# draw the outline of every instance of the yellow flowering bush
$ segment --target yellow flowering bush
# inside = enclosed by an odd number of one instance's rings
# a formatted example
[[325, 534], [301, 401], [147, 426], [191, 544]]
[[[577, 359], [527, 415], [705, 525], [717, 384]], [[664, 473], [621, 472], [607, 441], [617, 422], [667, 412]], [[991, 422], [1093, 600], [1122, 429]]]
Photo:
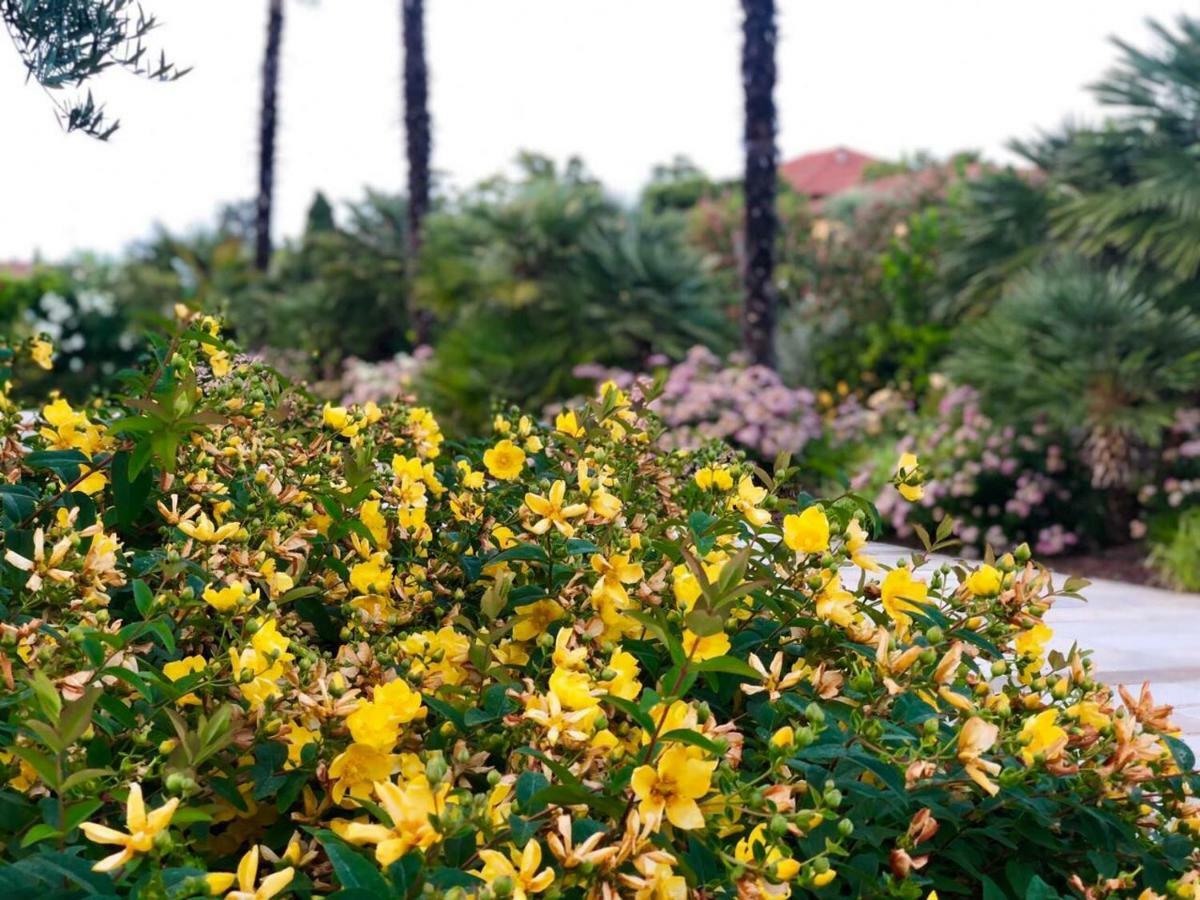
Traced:
[[[403, 405], [327, 406], [225, 343], [215, 322], [187, 314], [144, 371], [84, 409], [51, 397], [31, 415], [2, 403], [0, 621], [0, 895], [270, 898], [274, 896], [521, 898], [846, 897], [1196, 897], [1200, 808], [1192, 756], [1148, 691], [1116, 693], [1095, 681], [1086, 651], [1051, 652], [1044, 614], [1063, 592], [1023, 551], [969, 570], [914, 558], [890, 571], [869, 557], [875, 510], [853, 493], [816, 501], [795, 489], [799, 474], [784, 458], [768, 473], [721, 446], [669, 454], [658, 447], [659, 422], [613, 386], [549, 424], [502, 411], [488, 437], [452, 444], [426, 409]], [[896, 482], [911, 494], [920, 491], [919, 463], [902, 460]]]

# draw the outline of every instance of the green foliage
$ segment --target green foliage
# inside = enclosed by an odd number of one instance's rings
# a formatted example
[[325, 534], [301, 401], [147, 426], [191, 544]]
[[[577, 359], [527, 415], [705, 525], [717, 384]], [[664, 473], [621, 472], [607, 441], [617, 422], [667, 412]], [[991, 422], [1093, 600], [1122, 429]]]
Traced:
[[703, 200], [713, 198], [717, 188], [704, 172], [685, 156], [678, 156], [669, 164], [655, 166], [650, 182], [643, 188], [640, 199], [640, 205], [643, 211], [652, 215], [676, 213], [687, 213]]
[[1154, 542], [1150, 555], [1150, 563], [1162, 581], [1176, 590], [1200, 591], [1200, 508], [1194, 508], [1185, 512], [1179, 517], [1174, 531], [1164, 539]]
[[582, 384], [572, 370], [582, 363], [637, 367], [655, 352], [679, 359], [694, 343], [723, 347], [729, 328], [717, 307], [716, 294], [695, 253], [685, 246], [680, 225], [674, 218], [625, 215], [606, 199], [598, 185], [573, 163], [561, 176], [546, 161], [527, 157], [520, 181], [497, 180], [486, 184], [454, 206], [428, 219], [418, 279], [419, 296], [446, 323], [436, 341], [437, 356], [425, 376], [425, 387], [438, 414], [455, 427], [482, 422], [493, 399], [536, 406], [577, 393]]
[[849, 204], [813, 224], [802, 251], [807, 259], [807, 274], [787, 284], [789, 301], [781, 316], [776, 352], [780, 370], [789, 382], [815, 387], [832, 387], [839, 382], [872, 388], [894, 379], [922, 384], [948, 343], [950, 330], [960, 317], [959, 307], [946, 288], [940, 259], [953, 227], [942, 212], [946, 181], [940, 178], [896, 198], [873, 198]]
[[[186, 73], [160, 55], [157, 63], [147, 51], [143, 40], [158, 24], [153, 16], [146, 16], [140, 5], [130, 0], [0, 0], [0, 15], [31, 78], [49, 91], [78, 87], [92, 77], [113, 66], [159, 81], [172, 81]], [[119, 128], [119, 121], [109, 122], [89, 91], [86, 96], [60, 100], [52, 94], [61, 123], [67, 131], [78, 130], [105, 141]]]
[[993, 304], [1009, 281], [1050, 252], [1049, 235], [1051, 196], [1045, 185], [1025, 174], [1008, 169], [1003, 171], [986, 173], [965, 183], [948, 211], [953, 223], [953, 238], [945, 249], [945, 266], [948, 282], [964, 305], [985, 309]]
[[369, 191], [363, 201], [347, 204], [343, 224], [336, 224], [319, 194], [310, 211], [308, 228], [298, 244], [281, 251], [271, 274], [258, 288], [259, 298], [233, 298], [227, 308], [241, 338], [256, 346], [297, 349], [309, 354], [321, 374], [333, 372], [348, 355], [371, 360], [387, 358], [409, 347], [407, 314], [408, 274], [405, 259], [407, 206], [402, 198]]
[[947, 369], [962, 381], [980, 389], [988, 406], [1016, 423], [1041, 418], [1064, 430], [1118, 433], [1145, 443], [1154, 443], [1171, 420], [1175, 406], [1200, 386], [1200, 320], [1185, 311], [1164, 312], [1135, 287], [1131, 278], [1120, 271], [1100, 272], [1077, 263], [1068, 262], [1037, 270], [1020, 279], [991, 313], [962, 332]]
[[0, 331], [11, 336], [47, 335], [54, 340], [58, 364], [53, 372], [44, 372], [33, 367], [21, 370], [23, 390], [36, 395], [54, 387], [72, 398], [81, 398], [90, 394], [98, 383], [134, 362], [142, 349], [133, 311], [121, 305], [103, 284], [91, 280], [86, 266], [67, 268], [39, 268], [26, 277], [16, 278], [0, 274]]
[[1050, 229], [1050, 245], [1080, 253], [1104, 266], [1123, 265], [1136, 275], [1141, 286], [1155, 295], [1196, 308], [1200, 262], [1200, 178], [1196, 164], [1200, 143], [1200, 21], [1183, 15], [1173, 31], [1156, 22], [1149, 23], [1159, 42], [1153, 50], [1143, 51], [1117, 40], [1122, 58], [1092, 89], [1100, 103], [1114, 110], [1115, 115], [1100, 128], [1070, 127], [1029, 142], [1015, 142], [1013, 148], [1045, 173]]

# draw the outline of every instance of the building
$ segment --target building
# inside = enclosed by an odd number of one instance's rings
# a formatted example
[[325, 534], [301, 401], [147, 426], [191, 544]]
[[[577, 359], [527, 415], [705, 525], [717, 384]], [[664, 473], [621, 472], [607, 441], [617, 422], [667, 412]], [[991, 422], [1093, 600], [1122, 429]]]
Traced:
[[845, 147], [836, 147], [831, 149], [802, 155], [782, 164], [780, 171], [783, 178], [798, 192], [814, 200], [820, 200], [860, 186], [866, 181], [865, 172], [871, 163], [878, 162], [875, 158]]

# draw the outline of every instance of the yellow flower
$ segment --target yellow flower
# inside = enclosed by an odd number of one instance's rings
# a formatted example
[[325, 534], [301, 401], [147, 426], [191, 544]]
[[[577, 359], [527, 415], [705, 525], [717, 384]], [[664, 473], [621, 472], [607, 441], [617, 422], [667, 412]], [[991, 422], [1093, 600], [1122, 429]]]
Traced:
[[[735, 847], [734, 855], [737, 860], [759, 869], [775, 868], [777, 881], [786, 884], [800, 871], [801, 865], [793, 859], [784, 856], [777, 846], [768, 847], [765, 824], [758, 824], [747, 837], [739, 841]], [[759, 896], [769, 897], [777, 893], [764, 886]]]
[[257, 590], [248, 595], [246, 584], [242, 582], [234, 582], [218, 590], [211, 587], [206, 587], [203, 592], [203, 600], [219, 612], [224, 613], [237, 609], [243, 605], [251, 605], [259, 599]]
[[507, 878], [513, 885], [511, 896], [514, 900], [526, 900], [528, 895], [545, 891], [555, 880], [555, 871], [550, 867], [537, 871], [542, 859], [541, 847], [537, 839], [530, 839], [519, 853], [514, 847], [510, 852], [511, 860], [498, 851], [488, 849], [480, 850], [479, 855], [484, 864], [483, 868], [474, 872], [485, 884], [494, 885], [500, 878]]
[[500, 480], [511, 481], [517, 479], [523, 471], [526, 456], [524, 451], [508, 439], [503, 439], [483, 454], [484, 465], [492, 476]]
[[685, 629], [682, 636], [682, 643], [684, 652], [691, 660], [699, 662], [721, 656], [727, 653], [731, 646], [729, 638], [723, 631], [715, 634], [702, 637], [695, 635], [692, 631]]
[[74, 488], [75, 491], [90, 496], [100, 492], [108, 483], [108, 479], [103, 471], [93, 469], [85, 465], [80, 465], [80, 474], [85, 476], [82, 481], [77, 482]]
[[[672, 574], [673, 582], [673, 591], [677, 605], [690, 612], [703, 591], [700, 582], [686, 564], [682, 563], [674, 567]], [[709, 584], [716, 584], [729, 557], [721, 551], [714, 551], [705, 557], [701, 567]]]
[[559, 432], [573, 438], [580, 438], [585, 434], [585, 430], [580, 426], [574, 412], [570, 410], [566, 410], [557, 415], [555, 421], [555, 428]]
[[642, 686], [638, 678], [639, 670], [637, 660], [632, 654], [622, 650], [614, 649], [609, 661], [608, 667], [616, 673], [615, 677], [604, 686], [609, 694], [629, 700], [635, 700], [641, 691]]
[[336, 406], [326, 403], [323, 408], [322, 415], [323, 423], [345, 437], [354, 437], [361, 430], [361, 422], [355, 421], [345, 407]]
[[882, 605], [889, 616], [895, 621], [900, 632], [905, 633], [911, 621], [910, 612], [920, 612], [922, 604], [927, 603], [927, 583], [914, 578], [908, 568], [897, 568], [890, 571], [885, 577], [881, 586]]
[[591, 495], [588, 505], [592, 512], [605, 521], [613, 520], [620, 512], [623, 506], [622, 501], [614, 495], [604, 490], [597, 490]]
[[293, 722], [289, 725], [285, 736], [288, 746], [288, 766], [293, 768], [301, 765], [304, 747], [316, 741], [320, 736], [319, 732], [309, 729], [298, 723]]
[[277, 598], [294, 588], [294, 580], [290, 574], [277, 571], [277, 562], [272, 558], [267, 558], [259, 568], [260, 573], [266, 581], [268, 592], [271, 598]]
[[966, 580], [966, 585], [971, 594], [978, 597], [993, 596], [999, 593], [1001, 586], [1001, 573], [991, 565], [985, 564], [970, 574]]
[[[256, 888], [257, 875], [259, 863], [259, 848], [255, 844], [242, 858], [237, 867], [236, 880], [238, 888], [226, 895], [225, 900], [269, 900], [286, 889], [293, 879], [295, 870], [291, 866], [263, 878]], [[216, 892], [218, 893], [232, 885], [234, 879], [231, 874], [228, 880]], [[214, 873], [214, 875], [225, 875], [229, 873]]]
[[364, 745], [385, 753], [392, 750], [399, 738], [401, 722], [388, 706], [369, 701], [364, 701], [359, 703], [346, 719], [347, 726], [355, 743]]
[[737, 495], [728, 500], [728, 507], [739, 512], [753, 525], [760, 527], [770, 522], [770, 513], [758, 507], [768, 495], [766, 489], [755, 485], [751, 476], [744, 474], [738, 482]]
[[533, 603], [516, 607], [515, 612], [518, 618], [512, 632], [514, 639], [521, 641], [526, 641], [535, 638], [546, 631], [550, 624], [566, 615], [563, 609], [555, 600], [543, 599]]
[[393, 576], [393, 569], [387, 564], [388, 554], [381, 551], [372, 554], [369, 560], [359, 563], [352, 567], [350, 574], [350, 582], [352, 587], [361, 594], [368, 594], [385, 592], [389, 590]]
[[818, 617], [825, 621], [831, 622], [843, 628], [848, 627], [854, 623], [856, 611], [856, 600], [853, 594], [843, 588], [839, 580], [835, 579], [825, 586], [816, 597], [815, 610]]
[[1096, 701], [1086, 700], [1072, 705], [1065, 710], [1065, 714], [1079, 722], [1082, 726], [1103, 729], [1111, 724], [1111, 718]]
[[441, 840], [441, 835], [433, 821], [445, 811], [450, 784], [442, 784], [435, 791], [424, 776], [418, 776], [402, 784], [385, 781], [375, 782], [374, 789], [381, 806], [392, 820], [391, 827], [380, 824], [353, 822], [348, 824], [342, 837], [349, 842], [357, 845], [374, 844], [376, 861], [382, 866], [387, 867], [412, 849], [426, 849]]
[[639, 767], [632, 773], [631, 786], [639, 803], [642, 820], [656, 828], [664, 815], [675, 827], [688, 830], [704, 827], [704, 819], [697, 800], [709, 793], [712, 774], [717, 765], [717, 761], [706, 761], [692, 757], [687, 747], [675, 744], [660, 756], [656, 767], [645, 765]]
[[370, 797], [375, 782], [388, 780], [393, 770], [393, 756], [367, 744], [353, 743], [332, 761], [329, 768], [329, 776], [334, 781], [331, 791], [333, 802], [340, 805], [347, 792], [354, 797]]
[[998, 794], [999, 788], [989, 777], [999, 774], [1001, 767], [995, 762], [983, 760], [982, 755], [994, 745], [1000, 732], [997, 726], [978, 717], [971, 717], [964, 725], [957, 738], [957, 755], [971, 779], [990, 795]]
[[385, 548], [388, 544], [388, 531], [386, 521], [380, 510], [380, 502], [376, 500], [363, 501], [360, 507], [359, 514], [361, 520], [371, 534], [373, 542], [377, 548]]
[[[176, 682], [194, 673], [203, 671], [206, 667], [206, 661], [203, 656], [193, 655], [182, 659], [168, 662], [163, 665], [163, 674], [172, 682]], [[202, 701], [193, 693], [189, 693], [176, 700], [178, 706], [197, 705]]]
[[868, 535], [857, 519], [851, 519], [846, 530], [845, 548], [850, 555], [852, 563], [865, 571], [877, 571], [879, 567], [878, 563], [869, 555], [865, 551], [868, 541]]
[[526, 493], [524, 500], [525, 506], [538, 520], [531, 525], [525, 525], [529, 531], [538, 535], [544, 534], [553, 526], [565, 537], [570, 538], [574, 533], [574, 528], [567, 520], [578, 517], [587, 512], [588, 507], [581, 503], [564, 505], [566, 483], [561, 479], [554, 482], [546, 498], [532, 493]]
[[773, 747], [786, 749], [794, 745], [795, 741], [795, 736], [794, 729], [790, 726], [784, 726], [774, 732], [770, 739], [770, 743]]
[[637, 583], [645, 577], [642, 565], [629, 562], [628, 556], [621, 554], [613, 554], [607, 557], [600, 553], [592, 554], [590, 561], [592, 568], [600, 576], [592, 592], [593, 597], [606, 597], [620, 606], [628, 603], [628, 595], [623, 585]]
[[1045, 646], [1053, 635], [1053, 630], [1043, 622], [1038, 624], [1018, 634], [1014, 641], [1016, 653], [1021, 656], [1040, 659], [1043, 654]]
[[910, 452], [903, 453], [898, 462], [895, 477], [899, 493], [910, 502], [917, 502], [924, 496], [923, 477], [916, 455]]
[[591, 679], [586, 672], [574, 671], [562, 668], [556, 668], [549, 678], [549, 688], [558, 699], [563, 707], [572, 711], [592, 708], [599, 704], [598, 698], [591, 693], [592, 685]]
[[1067, 732], [1057, 724], [1059, 712], [1051, 707], [1026, 720], [1018, 737], [1024, 745], [1020, 756], [1027, 766], [1032, 766], [1038, 756], [1050, 762], [1060, 756], [1065, 748], [1068, 740]]
[[91, 869], [98, 872], [110, 872], [126, 864], [138, 854], [145, 853], [151, 849], [158, 834], [166, 830], [180, 802], [179, 798], [172, 798], [159, 808], [147, 813], [140, 784], [135, 782], [130, 786], [126, 806], [126, 824], [128, 834], [100, 824], [89, 822], [81, 823], [80, 828], [89, 841], [101, 844], [119, 846], [121, 850], [97, 862]]
[[711, 490], [728, 491], [733, 488], [733, 480], [730, 472], [726, 467], [715, 466], [698, 469], [694, 476], [695, 483], [703, 490]]
[[34, 362], [41, 368], [48, 371], [53, 368], [52, 358], [54, 350], [53, 345], [50, 341], [36, 337], [30, 344], [30, 355]]
[[803, 554], [811, 554], [822, 553], [829, 548], [830, 529], [828, 520], [820, 506], [811, 505], [798, 515], [790, 514], [785, 517], [783, 525], [784, 542], [793, 551]]
[[812, 878], [812, 883], [814, 887], [824, 887], [833, 881], [836, 877], [836, 870], [831, 868], [816, 874]]
[[189, 521], [180, 521], [177, 526], [179, 530], [189, 537], [204, 543], [217, 543], [230, 538], [237, 534], [242, 525], [237, 522], [229, 522], [217, 527], [208, 517], [205, 513], [201, 512], [195, 522]]
[[398, 678], [377, 688], [374, 693], [373, 702], [387, 709], [402, 724], [410, 722], [424, 715], [421, 694], [413, 690], [404, 679]]

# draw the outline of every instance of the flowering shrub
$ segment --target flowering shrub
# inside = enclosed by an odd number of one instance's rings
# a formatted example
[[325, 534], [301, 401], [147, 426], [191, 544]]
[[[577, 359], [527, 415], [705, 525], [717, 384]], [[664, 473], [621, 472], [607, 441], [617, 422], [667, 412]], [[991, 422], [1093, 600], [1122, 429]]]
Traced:
[[[1025, 551], [974, 569], [912, 563], [886, 571], [867, 555], [873, 509], [852, 494], [799, 506], [787, 497], [795, 469], [755, 474], [708, 451], [665, 453], [655, 445], [663, 425], [615, 386], [545, 426], [516, 415], [498, 417], [492, 438], [452, 445], [425, 408], [402, 405], [322, 406], [221, 341], [214, 322], [184, 316], [178, 332], [123, 392], [83, 409], [49, 400], [30, 425], [6, 402], [3, 445], [0, 693], [0, 891], [5, 895], [269, 898], [292, 895], [618, 898], [965, 895], [1194, 897], [1200, 813], [1191, 756], [1149, 694], [1119, 696], [1094, 680], [1086, 652], [1048, 653], [1045, 614], [1060, 593]], [[921, 495], [921, 463], [905, 459], [895, 481], [907, 496]]]
[[918, 526], [930, 532], [944, 516], [954, 518], [956, 535], [971, 552], [987, 546], [1006, 549], [1027, 541], [1041, 557], [1064, 553], [1104, 533], [1104, 508], [1096, 492], [1089, 487], [1086, 471], [1076, 462], [1069, 446], [1041, 425], [1024, 432], [990, 419], [980, 408], [977, 393], [968, 387], [950, 386], [935, 377], [937, 388], [928, 395], [923, 408], [891, 417], [886, 425], [889, 433], [899, 435], [898, 450], [915, 452], [920, 458], [927, 481], [922, 497], [915, 503], [906, 502], [889, 483], [897, 445], [887, 445], [864, 464], [854, 483], [874, 496], [881, 516], [898, 537], [911, 538]]
[[[661, 387], [649, 405], [666, 427], [660, 444], [668, 449], [697, 449], [715, 440], [725, 441], [761, 460], [771, 460], [783, 451], [799, 457], [814, 443], [826, 441], [833, 447], [869, 432], [878, 418], [852, 395], [819, 395], [807, 389], [788, 387], [774, 370], [760, 365], [747, 365], [735, 356], [726, 362], [704, 346], [694, 346], [683, 361], [667, 369]], [[599, 383], [610, 382], [635, 393], [648, 391], [655, 381], [653, 376], [590, 365], [576, 367], [576, 376]]]
[[400, 396], [407, 396], [413, 393], [421, 372], [432, 356], [432, 350], [427, 346], [421, 346], [412, 353], [400, 353], [390, 359], [375, 362], [371, 362], [352, 357], [344, 360], [341, 382], [343, 404], [364, 404], [368, 402], [380, 403]]

